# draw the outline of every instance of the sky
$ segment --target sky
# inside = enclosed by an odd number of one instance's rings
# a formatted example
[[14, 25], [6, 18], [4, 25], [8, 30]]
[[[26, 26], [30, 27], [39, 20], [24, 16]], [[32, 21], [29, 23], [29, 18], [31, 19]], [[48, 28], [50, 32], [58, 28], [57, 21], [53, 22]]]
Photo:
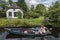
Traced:
[[[33, 3], [33, 5], [41, 3], [39, 4], [43, 4], [47, 7], [48, 7], [53, 4], [52, 3], [52, 2], [56, 2], [58, 0], [32, 0], [28, 1], [30, 0], [25, 0], [25, 1], [28, 5], [32, 5]], [[17, 2], [19, 0], [12, 0], [13, 2]]]
[[[13, 2], [17, 2], [17, 0], [12, 0]], [[8, 3], [8, 0], [4, 0], [7, 1]]]
[[41, 0], [40, 4], [41, 2], [43, 4], [47, 7], [49, 7], [51, 5], [53, 5], [51, 4], [57, 1], [58, 0]]
[[[56, 0], [32, 0], [34, 1], [29, 4], [29, 1], [26, 0], [26, 3], [30, 5], [30, 4], [36, 4], [37, 3], [40, 4], [38, 3], [43, 4], [47, 7], [50, 7], [48, 6], [52, 5], [52, 3], [58, 1]], [[34, 3], [34, 2], [35, 2], [35, 3]]]
[[17, 2], [19, 0], [12, 0], [13, 2]]

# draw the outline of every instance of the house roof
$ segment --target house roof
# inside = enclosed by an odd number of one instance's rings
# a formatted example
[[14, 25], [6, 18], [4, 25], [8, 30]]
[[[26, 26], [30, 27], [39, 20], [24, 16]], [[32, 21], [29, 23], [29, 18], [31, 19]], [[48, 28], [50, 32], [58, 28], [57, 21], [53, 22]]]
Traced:
[[7, 8], [6, 7], [6, 11], [9, 9], [19, 9], [23, 11], [23, 9], [16, 5], [18, 4], [14, 3], [12, 5]]
[[9, 9], [20, 9], [19, 5], [18, 7], [16, 3], [13, 3], [12, 6], [9, 7]]

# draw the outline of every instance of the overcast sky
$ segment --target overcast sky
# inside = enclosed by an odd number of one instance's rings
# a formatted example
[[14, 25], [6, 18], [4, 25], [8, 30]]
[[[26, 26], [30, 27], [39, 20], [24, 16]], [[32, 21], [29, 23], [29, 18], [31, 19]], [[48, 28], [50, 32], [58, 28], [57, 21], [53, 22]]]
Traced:
[[[48, 7], [53, 3], [51, 2], [56, 2], [58, 0], [32, 0], [34, 1], [30, 3], [33, 4], [33, 2], [37, 1], [35, 2], [37, 3], [43, 4], [47, 7]], [[27, 4], [28, 3], [30, 2], [26, 0]]]
[[[29, 0], [25, 0], [25, 2], [29, 5], [34, 3], [34, 5], [38, 3], [44, 4], [47, 8], [48, 7], [53, 3], [51, 2], [56, 2], [58, 0], [33, 0], [30, 2]], [[12, 0], [13, 2], [17, 2], [19, 0]]]

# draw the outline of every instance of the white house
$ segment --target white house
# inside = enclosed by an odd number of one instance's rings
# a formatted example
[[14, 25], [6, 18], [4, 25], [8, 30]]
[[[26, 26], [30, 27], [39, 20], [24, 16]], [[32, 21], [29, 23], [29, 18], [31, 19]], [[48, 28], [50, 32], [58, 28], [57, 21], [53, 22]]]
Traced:
[[13, 2], [12, 6], [10, 6], [6, 12], [6, 17], [9, 18], [17, 18], [17, 12], [20, 11], [22, 15], [21, 14], [21, 18], [23, 18], [23, 11], [14, 3]]

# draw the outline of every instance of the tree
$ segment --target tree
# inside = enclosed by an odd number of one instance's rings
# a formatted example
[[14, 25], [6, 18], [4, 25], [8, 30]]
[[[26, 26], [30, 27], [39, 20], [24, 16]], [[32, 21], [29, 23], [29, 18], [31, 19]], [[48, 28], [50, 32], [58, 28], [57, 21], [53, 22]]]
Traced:
[[16, 2], [19, 7], [25, 12], [27, 11], [27, 6], [25, 2], [25, 0], [18, 0], [18, 2]]
[[12, 0], [10, 0], [8, 1], [11, 6], [13, 2], [12, 1]]
[[0, 0], [0, 7], [2, 7], [4, 9], [8, 7], [8, 3], [3, 0]]
[[57, 0], [57, 2], [53, 4], [54, 5], [50, 7], [48, 11], [49, 23], [51, 25], [54, 27], [60, 27], [60, 4]]
[[44, 15], [46, 12], [46, 7], [42, 4], [38, 4], [36, 8], [36, 12], [42, 15]]
[[6, 14], [4, 10], [0, 10], [0, 18], [6, 17]]
[[17, 16], [19, 19], [22, 18], [22, 14], [19, 10], [17, 13]]
[[34, 6], [31, 6], [30, 10], [29, 10], [25, 13], [24, 17], [29, 19], [32, 18], [38, 18], [40, 15], [36, 12], [35, 11]]
[[29, 18], [27, 19], [34, 18], [38, 18], [40, 15], [37, 13], [33, 11], [29, 11], [25, 14], [25, 18]]
[[[0, 18], [2, 18], [2, 17], [6, 17], [5, 9], [8, 7], [8, 3], [5, 0], [0, 0], [0, 7], [2, 7], [0, 8], [1, 10], [0, 10]], [[2, 9], [1, 8], [2, 8]]]

